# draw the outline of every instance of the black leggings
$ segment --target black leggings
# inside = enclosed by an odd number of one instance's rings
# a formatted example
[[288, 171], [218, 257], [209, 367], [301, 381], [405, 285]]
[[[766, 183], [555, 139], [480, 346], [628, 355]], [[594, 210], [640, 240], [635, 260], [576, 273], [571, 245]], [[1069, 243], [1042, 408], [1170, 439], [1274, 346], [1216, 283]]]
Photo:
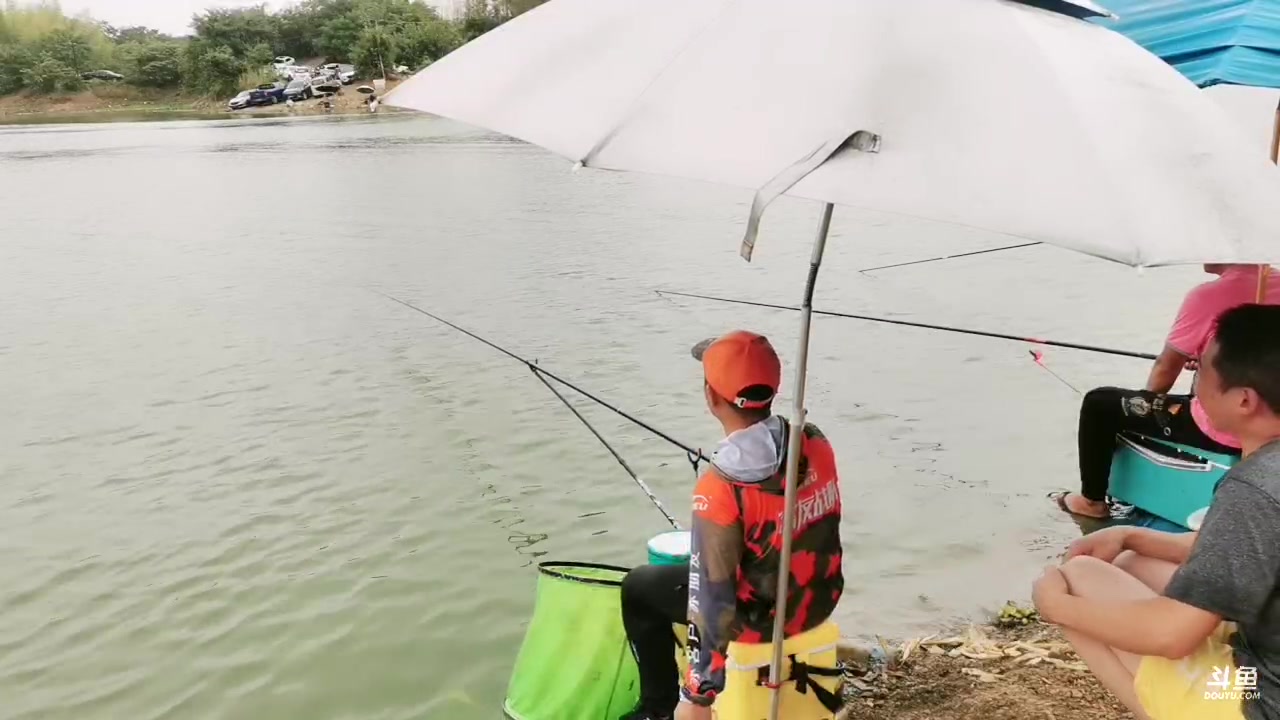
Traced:
[[674, 623], [687, 624], [689, 564], [678, 565], [643, 565], [631, 570], [624, 579], [621, 592], [622, 619], [631, 647], [639, 668], [641, 704], [644, 709], [659, 715], [672, 715], [679, 701], [679, 679], [676, 658], [676, 639], [672, 627]]
[[1093, 501], [1104, 501], [1108, 495], [1110, 471], [1116, 447], [1116, 436], [1123, 431], [1135, 432], [1155, 438], [1187, 445], [1216, 453], [1239, 455], [1241, 450], [1222, 445], [1204, 434], [1195, 422], [1191, 412], [1191, 397], [1183, 395], [1159, 395], [1153, 392], [1107, 387], [1092, 390], [1084, 396], [1079, 417], [1078, 444], [1082, 496]]

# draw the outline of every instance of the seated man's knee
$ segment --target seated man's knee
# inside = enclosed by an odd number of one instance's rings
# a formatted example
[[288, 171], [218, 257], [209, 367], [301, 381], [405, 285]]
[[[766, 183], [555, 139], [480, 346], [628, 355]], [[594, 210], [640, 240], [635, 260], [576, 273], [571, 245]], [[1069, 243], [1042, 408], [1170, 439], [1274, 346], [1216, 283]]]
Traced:
[[1119, 401], [1125, 391], [1119, 388], [1111, 387], [1100, 387], [1087, 392], [1082, 400], [1081, 413], [1091, 415], [1112, 410], [1119, 410], [1120, 406]]
[[624, 577], [621, 588], [621, 597], [624, 604], [633, 605], [643, 600], [656, 578], [659, 566], [649, 565], [640, 565], [629, 571]]
[[1136, 567], [1141, 564], [1140, 556], [1132, 550], [1125, 550], [1120, 553], [1111, 564], [1129, 573], [1133, 574]]
[[1175, 563], [1142, 555], [1132, 551], [1124, 551], [1114, 560], [1113, 565], [1138, 580], [1157, 593], [1162, 593], [1179, 566]]
[[1069, 593], [1074, 596], [1101, 599], [1127, 600], [1150, 596], [1153, 591], [1140, 580], [1116, 565], [1090, 556], [1077, 556], [1061, 566], [1061, 571], [1067, 581]]
[[624, 603], [636, 597], [637, 593], [644, 584], [644, 574], [642, 571], [648, 566], [639, 566], [627, 572], [623, 579], [621, 587], [621, 595]]
[[1072, 558], [1062, 565], [1060, 569], [1068, 583], [1071, 594], [1078, 595], [1087, 588], [1092, 586], [1094, 580], [1104, 573], [1112, 570], [1111, 564], [1094, 557], [1082, 555]]
[[1086, 555], [1080, 555], [1070, 559], [1061, 566], [1062, 572], [1069, 576], [1074, 573], [1087, 572], [1095, 572], [1101, 567], [1109, 566], [1111, 564], [1092, 556]]

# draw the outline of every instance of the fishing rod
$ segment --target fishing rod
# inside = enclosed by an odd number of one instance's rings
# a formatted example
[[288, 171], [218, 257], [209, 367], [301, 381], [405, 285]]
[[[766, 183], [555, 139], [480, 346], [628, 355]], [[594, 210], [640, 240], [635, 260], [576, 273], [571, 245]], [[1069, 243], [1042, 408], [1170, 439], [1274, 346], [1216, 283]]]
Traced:
[[[942, 331], [1049, 346], [1149, 360], [1155, 360], [1156, 356], [1151, 354], [1073, 343], [947, 326], [814, 309], [813, 314]], [[798, 307], [743, 300], [664, 290], [654, 290], [661, 296], [675, 296], [782, 310], [798, 311]]]
[[374, 291], [386, 298], [439, 322], [480, 342], [523, 364], [552, 391], [607, 449], [675, 529], [681, 529], [679, 524], [663, 505], [649, 486], [643, 482], [621, 456], [586, 419], [546, 378], [551, 379], [570, 389], [684, 451], [696, 474], [700, 462], [710, 461], [702, 452], [679, 441], [591, 393], [530, 361], [458, 325], [408, 302], [379, 291]]
[[1029, 242], [1014, 245], [943, 256], [926, 259], [862, 269], [857, 271], [864, 274], [882, 270], [911, 266], [959, 258], [967, 257], [1035, 246], [1044, 244], [1040, 242]]

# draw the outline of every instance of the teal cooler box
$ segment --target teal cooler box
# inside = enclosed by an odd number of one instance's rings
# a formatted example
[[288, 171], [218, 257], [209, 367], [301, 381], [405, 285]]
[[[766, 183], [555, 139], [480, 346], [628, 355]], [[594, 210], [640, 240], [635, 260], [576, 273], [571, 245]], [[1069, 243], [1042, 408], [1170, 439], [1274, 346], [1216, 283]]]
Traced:
[[1192, 518], [1210, 505], [1217, 484], [1238, 458], [1145, 436], [1125, 433], [1119, 436], [1111, 470], [1110, 496], [1182, 527], [1194, 529]]
[[687, 531], [673, 531], [656, 535], [647, 542], [649, 564], [658, 565], [679, 565], [689, 561], [691, 549], [691, 534]]

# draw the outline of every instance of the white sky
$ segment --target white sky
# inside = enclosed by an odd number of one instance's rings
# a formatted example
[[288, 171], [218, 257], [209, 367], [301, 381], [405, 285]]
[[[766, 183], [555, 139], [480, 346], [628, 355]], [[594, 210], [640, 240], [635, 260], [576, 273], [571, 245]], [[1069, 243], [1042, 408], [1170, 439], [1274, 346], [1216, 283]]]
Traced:
[[[179, 35], [190, 33], [190, 18], [195, 14], [211, 7], [241, 7], [260, 4], [263, 0], [59, 0], [64, 12], [72, 16], [86, 11], [96, 19], [105, 21], [116, 26], [128, 26], [141, 25], [151, 27], [170, 34]], [[292, 0], [265, 0], [269, 7], [276, 9], [292, 4]], [[448, 5], [444, 0], [427, 0], [438, 7]]]

